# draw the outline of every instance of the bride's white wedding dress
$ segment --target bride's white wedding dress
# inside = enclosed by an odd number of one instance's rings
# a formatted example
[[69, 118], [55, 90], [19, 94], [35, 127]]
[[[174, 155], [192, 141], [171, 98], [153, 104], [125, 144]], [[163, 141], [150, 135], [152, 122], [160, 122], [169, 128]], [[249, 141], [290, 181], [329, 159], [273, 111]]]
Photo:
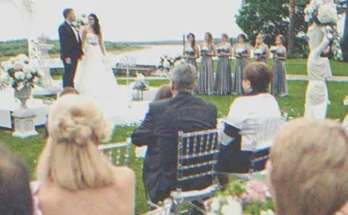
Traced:
[[84, 48], [84, 55], [82, 59], [78, 64], [74, 81], [76, 90], [82, 95], [94, 101], [95, 104], [99, 106], [105, 116], [115, 124], [126, 124], [137, 123], [144, 118], [144, 116], [148, 108], [148, 102], [136, 103], [131, 103], [131, 94], [132, 92], [129, 88], [118, 86], [116, 79], [110, 66], [107, 65], [104, 60], [104, 56], [99, 45], [99, 40], [98, 36], [92, 33], [87, 33]]
[[74, 82], [76, 90], [83, 95], [95, 99], [109, 97], [113, 97], [120, 94], [118, 92], [118, 86], [116, 80], [110, 67], [109, 68], [105, 62], [104, 64], [104, 56], [99, 45], [99, 40], [98, 36], [92, 33], [86, 33], [86, 40], [84, 46], [84, 56], [78, 65]]

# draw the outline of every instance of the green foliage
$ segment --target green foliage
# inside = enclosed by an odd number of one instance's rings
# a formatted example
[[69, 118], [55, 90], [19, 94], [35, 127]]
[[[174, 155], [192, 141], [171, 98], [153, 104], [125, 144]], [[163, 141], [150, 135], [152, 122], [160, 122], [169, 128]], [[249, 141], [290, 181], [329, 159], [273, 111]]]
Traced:
[[[28, 55], [28, 45], [27, 40], [23, 39], [21, 40], [15, 40], [3, 42], [0, 42], [0, 59], [3, 57], [10, 57], [15, 56], [22, 53]], [[124, 43], [105, 41], [105, 46], [108, 52], [109, 51], [127, 50], [131, 49], [138, 48], [137, 46]], [[49, 44], [53, 44], [53, 47], [49, 52], [50, 55], [56, 56], [60, 54], [60, 45], [59, 41], [55, 40], [49, 40], [45, 41]]]
[[[253, 45], [256, 37], [258, 33], [262, 33], [264, 35], [266, 44], [270, 45], [274, 44], [275, 36], [281, 34], [288, 38], [289, 32], [289, 0], [268, 1], [250, 0], [248, 1], [244, 1], [241, 8], [236, 16], [236, 21], [239, 27], [247, 34]], [[306, 5], [307, 1], [301, 0], [296, 1], [297, 4], [295, 16], [293, 19], [295, 27], [295, 32], [306, 31], [306, 27], [304, 19], [304, 9]], [[300, 45], [301, 41], [296, 40], [295, 45], [297, 53], [303, 52], [303, 47]], [[287, 46], [287, 40], [286, 43]]]

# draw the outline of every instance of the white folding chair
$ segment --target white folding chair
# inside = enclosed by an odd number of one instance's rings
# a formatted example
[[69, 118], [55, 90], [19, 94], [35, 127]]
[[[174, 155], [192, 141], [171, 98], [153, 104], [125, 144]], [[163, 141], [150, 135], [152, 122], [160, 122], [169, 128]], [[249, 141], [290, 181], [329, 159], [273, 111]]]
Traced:
[[[176, 190], [171, 192], [171, 197], [175, 207], [175, 214], [180, 214], [182, 205], [185, 203], [189, 203], [189, 205], [194, 207], [191, 201], [201, 201], [206, 198], [213, 196], [219, 187], [215, 183], [214, 176], [215, 178], [215, 168], [217, 161], [219, 150], [219, 143], [218, 138], [220, 130], [214, 129], [212, 130], [208, 130], [189, 133], [178, 132], [178, 143], [177, 150], [178, 148], [177, 171], [177, 180], [178, 186]], [[194, 181], [207, 176], [212, 176], [212, 184], [206, 188], [199, 190], [182, 191], [180, 184], [184, 183], [188, 183], [189, 180]], [[199, 211], [203, 209], [195, 208]]]
[[117, 166], [128, 166], [129, 162], [129, 154], [131, 143], [130, 137], [126, 142], [116, 143], [101, 145], [98, 146], [98, 149], [107, 156], [111, 163]]

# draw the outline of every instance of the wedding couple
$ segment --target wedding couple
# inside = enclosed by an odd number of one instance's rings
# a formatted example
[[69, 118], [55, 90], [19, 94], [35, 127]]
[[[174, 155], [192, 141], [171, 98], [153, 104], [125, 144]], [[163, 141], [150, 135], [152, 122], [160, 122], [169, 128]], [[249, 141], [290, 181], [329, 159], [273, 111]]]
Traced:
[[88, 26], [81, 30], [81, 34], [73, 23], [77, 20], [73, 9], [69, 8], [63, 11], [65, 22], [59, 26], [59, 35], [61, 51], [61, 58], [64, 64], [63, 87], [73, 87], [82, 95], [95, 99], [102, 97], [104, 98], [112, 96], [117, 96], [117, 83], [112, 71], [104, 62], [104, 58], [106, 53], [101, 29], [98, 17], [94, 14], [90, 14], [88, 17]]

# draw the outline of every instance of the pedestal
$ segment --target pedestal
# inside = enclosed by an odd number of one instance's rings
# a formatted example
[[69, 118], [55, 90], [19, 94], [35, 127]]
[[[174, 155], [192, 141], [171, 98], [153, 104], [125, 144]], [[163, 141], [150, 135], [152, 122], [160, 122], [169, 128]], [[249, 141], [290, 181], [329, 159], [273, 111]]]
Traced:
[[38, 133], [35, 129], [34, 119], [35, 117], [35, 113], [29, 109], [21, 109], [14, 111], [12, 115], [14, 119], [15, 130], [13, 134], [14, 137], [23, 138], [27, 138], [31, 136], [35, 136], [39, 134]]
[[132, 98], [133, 96], [133, 101], [142, 101], [143, 99], [143, 91], [141, 90], [135, 89], [137, 90], [133, 90], [133, 95]]

